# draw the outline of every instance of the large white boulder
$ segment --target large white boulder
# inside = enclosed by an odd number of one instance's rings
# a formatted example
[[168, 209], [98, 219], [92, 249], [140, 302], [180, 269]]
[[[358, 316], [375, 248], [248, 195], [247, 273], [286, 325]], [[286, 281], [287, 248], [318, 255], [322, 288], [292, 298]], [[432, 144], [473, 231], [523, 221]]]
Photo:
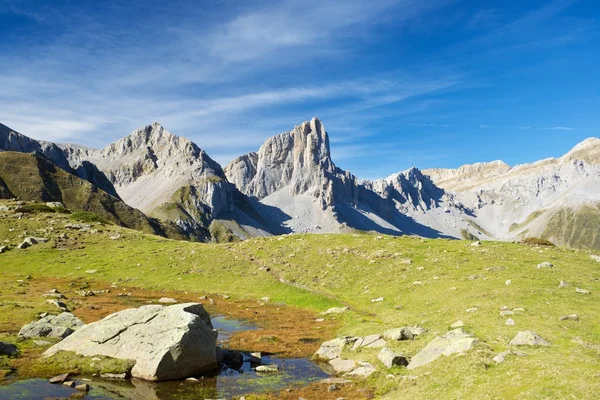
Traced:
[[133, 377], [153, 381], [161, 381], [182, 379], [217, 368], [216, 349], [217, 331], [213, 329], [209, 315], [200, 304], [188, 303], [169, 306], [153, 305], [144, 306], [136, 309], [129, 309], [109, 315], [100, 321], [84, 326], [61, 342], [48, 349], [43, 355], [49, 356], [61, 351], [71, 351], [84, 356], [94, 356], [101, 355], [124, 360], [134, 360], [135, 364], [131, 372]]

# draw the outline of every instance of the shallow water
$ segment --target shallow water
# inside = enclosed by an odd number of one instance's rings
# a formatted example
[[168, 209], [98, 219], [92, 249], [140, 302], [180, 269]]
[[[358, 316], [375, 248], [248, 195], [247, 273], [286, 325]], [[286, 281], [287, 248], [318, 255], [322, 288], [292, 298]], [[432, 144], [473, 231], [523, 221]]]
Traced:
[[[264, 374], [255, 372], [249, 362], [244, 362], [240, 370], [224, 369], [198, 378], [199, 382], [180, 381], [155, 383], [134, 379], [121, 381], [117, 380], [104, 380], [94, 378], [88, 382], [93, 389], [85, 396], [85, 399], [99, 399], [168, 400], [186, 399], [227, 398], [251, 393], [274, 392], [296, 384], [301, 385], [327, 378], [328, 374], [308, 359], [283, 359], [275, 357], [263, 356], [263, 364], [277, 364], [280, 372]], [[77, 390], [59, 385], [53, 385], [42, 379], [27, 379], [13, 382], [0, 387], [0, 399], [13, 399], [44, 400], [50, 398], [67, 398]], [[256, 327], [237, 320], [232, 320], [220, 316], [212, 318], [213, 327], [219, 331], [219, 341], [226, 340], [233, 332], [258, 329]], [[77, 378], [78, 384], [82, 380]]]

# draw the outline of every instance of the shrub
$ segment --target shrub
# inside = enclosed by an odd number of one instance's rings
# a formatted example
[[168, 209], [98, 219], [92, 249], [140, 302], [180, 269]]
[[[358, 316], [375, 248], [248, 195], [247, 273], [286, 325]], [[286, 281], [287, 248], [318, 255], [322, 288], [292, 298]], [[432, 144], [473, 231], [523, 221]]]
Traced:
[[70, 219], [76, 220], [82, 222], [92, 223], [96, 222], [104, 224], [108, 224], [108, 221], [102, 217], [94, 213], [87, 211], [77, 211], [70, 215]]
[[535, 237], [529, 237], [522, 240], [521, 243], [532, 246], [555, 246], [553, 243], [546, 239], [539, 238]]

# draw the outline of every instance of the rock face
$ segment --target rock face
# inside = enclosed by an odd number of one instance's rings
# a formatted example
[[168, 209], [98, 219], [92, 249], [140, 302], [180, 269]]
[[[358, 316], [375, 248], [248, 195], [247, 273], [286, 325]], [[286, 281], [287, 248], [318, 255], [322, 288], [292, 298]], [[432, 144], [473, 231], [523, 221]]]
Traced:
[[64, 312], [57, 316], [49, 315], [37, 321], [35, 321], [22, 327], [18, 335], [24, 338], [30, 338], [47, 337], [64, 339], [70, 335], [76, 330], [84, 326], [83, 322], [70, 313]]
[[407, 367], [407, 369], [411, 370], [430, 363], [434, 361], [443, 355], [448, 356], [458, 353], [462, 353], [472, 349], [478, 342], [478, 339], [460, 328], [451, 331], [440, 337], [437, 337], [418, 353], [413, 357]]
[[532, 236], [545, 238], [559, 245], [589, 248], [600, 248], [600, 238], [597, 234], [597, 227], [600, 222], [600, 193], [597, 189], [600, 182], [600, 138], [591, 138], [582, 142], [560, 158], [551, 158], [532, 163], [510, 167], [500, 161], [467, 165], [454, 170], [442, 169], [425, 170], [435, 183], [453, 196], [456, 202], [471, 210], [475, 222], [492, 237], [503, 240], [510, 240]]
[[132, 360], [136, 362], [131, 372], [134, 377], [151, 381], [158, 381], [182, 379], [217, 368], [216, 349], [217, 332], [212, 327], [209, 315], [200, 304], [188, 303], [165, 307], [158, 305], [150, 305], [122, 311], [108, 316], [100, 321], [85, 326], [61, 342], [47, 350], [44, 355], [49, 356], [61, 351], [72, 351], [85, 356], [102, 355], [119, 359]]
[[201, 239], [211, 221], [221, 213], [233, 211], [233, 196], [234, 188], [227, 180], [221, 166], [210, 158], [206, 153], [190, 140], [172, 134], [156, 122], [133, 132], [128, 136], [100, 150], [86, 148], [73, 145], [62, 145], [62, 149], [72, 164], [93, 163], [106, 175], [121, 197], [130, 205], [151, 216], [173, 221], [189, 232], [197, 232]]

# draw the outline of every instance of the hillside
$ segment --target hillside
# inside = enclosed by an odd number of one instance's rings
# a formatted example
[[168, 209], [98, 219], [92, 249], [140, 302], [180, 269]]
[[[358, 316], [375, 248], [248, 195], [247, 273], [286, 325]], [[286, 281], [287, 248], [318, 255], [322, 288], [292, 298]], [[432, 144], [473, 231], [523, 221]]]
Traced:
[[28, 154], [13, 152], [1, 152], [0, 157], [0, 188], [0, 198], [10, 198], [17, 197], [22, 201], [45, 202], [59, 202], [63, 204], [70, 210], [91, 212], [107, 220], [125, 227], [159, 235], [182, 239], [183, 237], [174, 227], [170, 227], [147, 217], [140, 211], [130, 207], [121, 200], [105, 192], [89, 182], [69, 173], [46, 159], [34, 154]]
[[[212, 313], [219, 311], [241, 318], [259, 318], [262, 330], [235, 335], [232, 344], [244, 348], [259, 346], [264, 351], [300, 356], [312, 353], [322, 341], [344, 335], [368, 335], [407, 325], [423, 327], [427, 332], [414, 340], [387, 342], [396, 351], [412, 358], [437, 336], [447, 333], [454, 322], [463, 321], [464, 329], [480, 340], [474, 349], [457, 356], [442, 357], [413, 371], [400, 366], [387, 370], [376, 357], [380, 349], [344, 350], [344, 358], [371, 362], [378, 371], [367, 380], [355, 379], [344, 396], [351, 399], [382, 398], [471, 398], [484, 399], [595, 398], [600, 388], [598, 380], [600, 339], [599, 265], [590, 252], [498, 242], [484, 242], [478, 247], [466, 241], [380, 236], [372, 234], [304, 235], [254, 239], [232, 244], [209, 244], [169, 241], [111, 225], [100, 227], [100, 233], [71, 233], [66, 251], [52, 248], [69, 217], [55, 214], [39, 214], [36, 218], [14, 219], [11, 212], [0, 212], [0, 234], [11, 246], [20, 242], [21, 231], [35, 232], [47, 228], [49, 219], [56, 220], [50, 242], [24, 250], [12, 249], [0, 256], [3, 271], [0, 298], [0, 339], [10, 342], [21, 325], [44, 311], [53, 311], [40, 294], [56, 286], [68, 296], [66, 301], [76, 314], [91, 320], [115, 308], [142, 305], [166, 295], [182, 300], [208, 298], [203, 301]], [[315, 385], [308, 396], [294, 386], [290, 391], [247, 398], [305, 398], [338, 399], [342, 390], [330, 392], [327, 385]], [[552, 345], [545, 347], [517, 347], [507, 345], [518, 332], [532, 330]], [[29, 341], [18, 343], [28, 358], [43, 351]], [[333, 306], [348, 306], [350, 310], [341, 314], [317, 315]], [[518, 353], [497, 364], [492, 358], [509, 348]], [[82, 297], [80, 290], [112, 290], [96, 297]], [[536, 268], [542, 261], [553, 263], [553, 268]], [[576, 313], [576, 319], [560, 319]], [[108, 238], [118, 232], [119, 240]], [[130, 291], [131, 297], [117, 296]]]

